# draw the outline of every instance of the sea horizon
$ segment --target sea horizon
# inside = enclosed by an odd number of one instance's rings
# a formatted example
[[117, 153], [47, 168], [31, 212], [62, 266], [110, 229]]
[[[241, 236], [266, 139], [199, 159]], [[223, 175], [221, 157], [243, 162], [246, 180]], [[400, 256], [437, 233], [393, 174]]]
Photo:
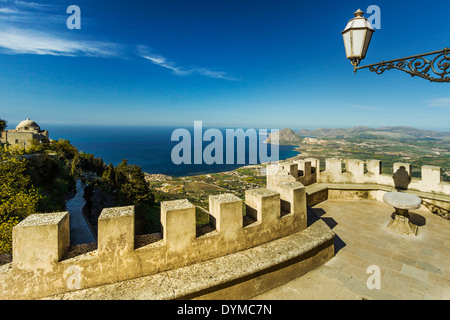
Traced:
[[[325, 123], [318, 125], [306, 124], [308, 125], [286, 125], [282, 126], [274, 125], [245, 125], [247, 126], [209, 123], [203, 127], [206, 129], [210, 128], [225, 129], [236, 129], [240, 128], [245, 130], [250, 129], [258, 130], [263, 128], [268, 130], [275, 129], [283, 130], [282, 129], [288, 128], [296, 132], [302, 130], [335, 129], [348, 129], [362, 127], [377, 129], [392, 127], [405, 128], [411, 128], [437, 132], [450, 133], [450, 128], [438, 126], [439, 127], [431, 126], [407, 125], [399, 123], [395, 125], [365, 124], [338, 124], [328, 125]], [[120, 123], [116, 122], [112, 123], [76, 123], [52, 122], [36, 119], [32, 119], [37, 121], [44, 130], [48, 127], [85, 127], [106, 128], [104, 127], [133, 128], [146, 128], [150, 127], [171, 128], [193, 128], [193, 122], [187, 123], [135, 123]], [[14, 129], [23, 119], [19, 121], [8, 121], [8, 129]]]
[[[101, 158], [108, 166], [109, 162], [116, 167], [125, 158], [130, 165], [137, 165], [147, 174], [161, 174], [176, 177], [191, 176], [217, 173], [235, 170], [242, 167], [256, 164], [249, 162], [249, 147], [247, 142], [245, 164], [215, 164], [209, 165], [205, 163], [199, 164], [174, 164], [171, 158], [171, 151], [178, 141], [171, 141], [171, 135], [174, 130], [180, 128], [186, 129], [193, 134], [193, 127], [147, 125], [139, 126], [113, 125], [64, 125], [43, 125], [42, 129], [49, 131], [50, 139], [55, 140], [63, 139], [67, 140], [81, 152], [92, 154], [96, 157]], [[285, 160], [299, 154], [298, 146], [284, 145], [279, 145], [279, 160]], [[237, 127], [227, 129], [240, 129], [247, 130], [248, 128]], [[203, 142], [203, 147], [207, 146], [211, 142]], [[217, 128], [224, 133], [225, 127]], [[270, 156], [270, 144], [267, 144], [268, 151]], [[261, 164], [258, 157], [257, 164]], [[209, 128], [204, 126], [203, 131]], [[267, 129], [269, 134], [271, 129]]]

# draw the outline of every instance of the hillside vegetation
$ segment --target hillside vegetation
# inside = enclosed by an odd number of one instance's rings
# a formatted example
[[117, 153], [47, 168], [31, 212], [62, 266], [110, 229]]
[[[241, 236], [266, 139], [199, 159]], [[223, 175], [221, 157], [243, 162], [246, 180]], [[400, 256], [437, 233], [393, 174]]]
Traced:
[[0, 254], [10, 254], [12, 250], [12, 230], [14, 226], [31, 214], [57, 212], [66, 211], [66, 202], [76, 194], [76, 180], [81, 179], [86, 183], [85, 194], [87, 207], [94, 201], [95, 190], [101, 190], [108, 195], [105, 199], [112, 199], [112, 201], [98, 202], [97, 213], [93, 220], [95, 224], [101, 211], [104, 207], [135, 205], [136, 213], [136, 229], [142, 232], [159, 230], [159, 210], [141, 169], [137, 166], [128, 165], [126, 159], [116, 167], [111, 165], [107, 166], [102, 159], [94, 157], [94, 155], [80, 152], [67, 140], [61, 139], [57, 141], [45, 141], [26, 150], [22, 148], [0, 148]]

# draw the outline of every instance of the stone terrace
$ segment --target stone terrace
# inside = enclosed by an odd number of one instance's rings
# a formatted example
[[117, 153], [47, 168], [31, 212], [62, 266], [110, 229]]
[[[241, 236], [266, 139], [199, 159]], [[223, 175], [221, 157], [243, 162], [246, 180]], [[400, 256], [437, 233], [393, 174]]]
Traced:
[[[335, 239], [336, 256], [324, 265], [293, 281], [256, 297], [255, 299], [402, 299], [412, 300], [433, 299], [450, 299], [450, 222], [432, 213], [426, 207], [410, 212], [412, 222], [419, 226], [418, 236], [413, 237], [394, 233], [386, 229], [394, 209], [381, 201], [369, 200], [336, 200], [332, 199], [315, 205], [312, 209], [317, 216], [328, 224], [337, 235]], [[371, 274], [365, 272], [370, 265], [377, 265], [381, 272], [381, 289], [367, 289], [366, 281]]]

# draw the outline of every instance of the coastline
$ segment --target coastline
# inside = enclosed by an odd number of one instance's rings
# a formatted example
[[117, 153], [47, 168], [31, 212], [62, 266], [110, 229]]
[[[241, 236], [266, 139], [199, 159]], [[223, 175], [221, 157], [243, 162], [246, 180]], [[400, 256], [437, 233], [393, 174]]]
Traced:
[[[260, 168], [265, 166], [270, 163], [262, 163], [258, 164], [243, 164], [238, 167], [231, 170], [227, 170], [214, 172], [207, 171], [191, 174], [178, 176], [174, 175], [169, 175], [161, 173], [151, 173], [143, 171], [145, 176], [151, 181], [169, 181], [166, 179], [175, 179], [173, 178], [179, 179], [184, 178], [195, 177], [204, 175], [219, 174], [223, 174], [233, 172], [242, 169], [249, 169]], [[279, 162], [284, 161], [290, 161], [299, 159], [302, 154], [300, 150], [301, 146], [293, 145], [284, 145], [289, 146], [295, 148], [292, 150], [298, 153], [294, 156], [288, 157], [283, 159], [279, 159]]]
[[299, 150], [301, 150], [301, 146], [296, 146], [294, 150], [294, 151], [298, 153], [298, 154], [292, 157], [290, 157], [284, 160], [285, 161], [290, 161], [297, 160], [301, 158], [300, 156], [301, 154], [303, 158], [304, 157], [308, 155], [303, 152]]

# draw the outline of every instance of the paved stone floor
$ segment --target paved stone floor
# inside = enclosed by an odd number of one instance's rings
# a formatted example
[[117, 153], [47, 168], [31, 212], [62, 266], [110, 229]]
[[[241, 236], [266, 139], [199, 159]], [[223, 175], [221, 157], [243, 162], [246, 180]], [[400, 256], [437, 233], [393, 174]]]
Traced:
[[[395, 234], [386, 228], [394, 209], [382, 202], [366, 200], [353, 201], [328, 200], [313, 207], [315, 214], [325, 221], [337, 235], [335, 239], [336, 256], [322, 266], [297, 279], [254, 298], [263, 300], [268, 299], [274, 300], [279, 299], [289, 300], [298, 299], [347, 299], [420, 300], [425, 299], [450, 300], [450, 221], [433, 214], [428, 209], [423, 208], [410, 212], [412, 222], [419, 226], [417, 237]], [[379, 267], [380, 275], [380, 289], [368, 289], [367, 282], [370, 276], [371, 280], [375, 274], [367, 272], [369, 267], [374, 265]]]

